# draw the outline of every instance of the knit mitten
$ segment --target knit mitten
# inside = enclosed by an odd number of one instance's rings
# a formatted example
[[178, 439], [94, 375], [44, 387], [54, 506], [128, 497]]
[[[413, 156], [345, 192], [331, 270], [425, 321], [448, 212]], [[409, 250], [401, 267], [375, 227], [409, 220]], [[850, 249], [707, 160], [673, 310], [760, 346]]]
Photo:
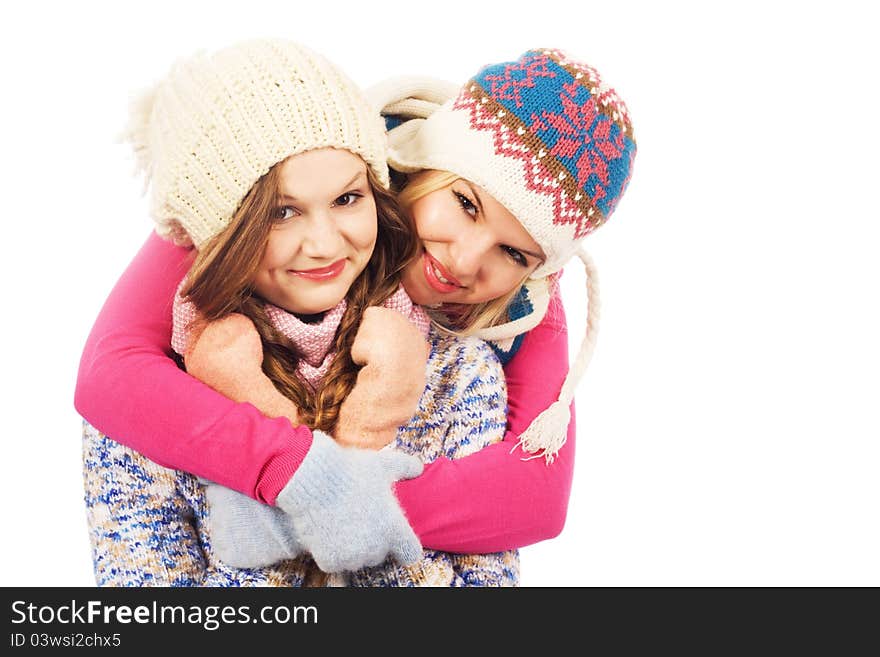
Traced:
[[388, 449], [376, 451], [342, 447], [322, 431], [313, 431], [313, 444], [302, 463], [277, 498], [276, 504], [290, 516], [294, 533], [299, 544], [311, 554], [319, 568], [325, 572], [352, 570], [381, 563], [389, 556], [404, 565], [415, 563], [422, 558], [421, 544], [405, 517], [392, 490], [392, 484], [398, 480], [412, 478], [420, 474], [423, 466], [418, 458], [399, 451]]
[[236, 491], [211, 482], [203, 481], [206, 499], [209, 509], [207, 524], [210, 541], [215, 556], [227, 565], [237, 568], [252, 568], [269, 566], [284, 560], [295, 558], [304, 551], [297, 538], [289, 518], [281, 509], [263, 504]]
[[344, 445], [378, 450], [389, 444], [396, 436], [399, 427], [407, 424], [416, 411], [426, 385], [426, 364], [431, 350], [421, 329], [399, 312], [390, 308], [372, 307], [366, 310], [351, 349], [352, 361], [361, 366], [355, 385], [340, 407], [338, 421], [334, 433], [335, 440]]

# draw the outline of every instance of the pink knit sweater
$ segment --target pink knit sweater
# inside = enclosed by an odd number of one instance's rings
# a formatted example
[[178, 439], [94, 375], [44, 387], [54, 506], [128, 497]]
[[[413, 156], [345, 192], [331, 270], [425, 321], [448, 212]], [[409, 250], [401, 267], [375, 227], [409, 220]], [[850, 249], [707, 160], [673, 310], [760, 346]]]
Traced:
[[[96, 428], [161, 465], [195, 474], [272, 504], [311, 446], [311, 433], [306, 427], [292, 427], [287, 418], [266, 418], [251, 404], [232, 402], [179, 369], [171, 358], [172, 306], [177, 286], [192, 262], [192, 251], [175, 246], [152, 234], [115, 286], [95, 322], [82, 354], [74, 400], [77, 411]], [[508, 428], [505, 440], [459, 460], [439, 459], [426, 466], [422, 476], [397, 483], [396, 492], [407, 517], [425, 547], [452, 552], [493, 552], [521, 547], [556, 536], [563, 528], [569, 496], [574, 462], [575, 424], [572, 418], [565, 445], [551, 466], [539, 458], [528, 460], [517, 444], [518, 436], [538, 413], [554, 401], [568, 368], [567, 332], [561, 300], [555, 296], [543, 322], [527, 334], [518, 352], [505, 367], [509, 403]]]

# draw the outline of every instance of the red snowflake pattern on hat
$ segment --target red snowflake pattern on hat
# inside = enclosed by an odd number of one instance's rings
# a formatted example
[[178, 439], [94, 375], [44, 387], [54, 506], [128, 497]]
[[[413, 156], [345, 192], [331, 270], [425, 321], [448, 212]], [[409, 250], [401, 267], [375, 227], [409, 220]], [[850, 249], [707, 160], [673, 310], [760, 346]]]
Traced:
[[[547, 67], [549, 60], [547, 56], [527, 58], [528, 59], [506, 65], [502, 74], [496, 75], [487, 75], [485, 79], [491, 82], [490, 95], [497, 100], [513, 100], [518, 108], [522, 106], [520, 90], [524, 88], [534, 88], [536, 78], [547, 77], [552, 78], [557, 75]], [[524, 75], [516, 75], [520, 73]]]
[[623, 155], [625, 148], [623, 134], [619, 132], [612, 138], [612, 121], [600, 113], [595, 98], [591, 96], [582, 104], [575, 100], [580, 87], [573, 85], [564, 85], [564, 93], [559, 97], [563, 108], [562, 114], [542, 109], [540, 115], [532, 115], [533, 122], [529, 129], [535, 135], [551, 130], [559, 136], [550, 152], [551, 156], [571, 159], [576, 156], [577, 184], [582, 187], [591, 175], [595, 175], [602, 184], [597, 184], [592, 196], [595, 203], [604, 198], [610, 181], [609, 164]]

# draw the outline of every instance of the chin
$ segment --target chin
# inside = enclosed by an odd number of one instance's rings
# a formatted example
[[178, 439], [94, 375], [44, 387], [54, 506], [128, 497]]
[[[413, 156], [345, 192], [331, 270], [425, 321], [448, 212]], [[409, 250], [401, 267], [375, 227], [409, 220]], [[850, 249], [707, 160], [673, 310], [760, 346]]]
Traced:
[[338, 305], [341, 300], [340, 299], [333, 302], [321, 303], [305, 306], [301, 306], [294, 314], [307, 315], [318, 315], [330, 311]]
[[417, 291], [411, 292], [411, 289], [404, 285], [404, 290], [410, 298], [413, 303], [419, 305], [431, 305], [437, 302], [433, 299], [421, 294]]
[[342, 299], [331, 300], [333, 299], [315, 299], [303, 304], [302, 299], [298, 299], [296, 303], [279, 303], [271, 301], [269, 302], [295, 315], [317, 315], [328, 311], [334, 308]]
[[423, 305], [427, 305], [436, 304], [437, 302], [428, 291], [425, 290], [423, 286], [405, 272], [401, 279], [401, 285], [414, 304]]

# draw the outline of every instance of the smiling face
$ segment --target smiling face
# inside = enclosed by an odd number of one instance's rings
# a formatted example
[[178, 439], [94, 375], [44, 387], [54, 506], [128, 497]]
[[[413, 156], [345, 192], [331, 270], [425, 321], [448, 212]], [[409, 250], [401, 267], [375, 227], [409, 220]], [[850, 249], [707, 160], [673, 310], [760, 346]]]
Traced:
[[349, 151], [326, 148], [291, 156], [280, 166], [278, 192], [279, 199], [268, 241], [254, 279], [254, 290], [267, 301], [295, 314], [312, 315], [332, 309], [345, 297], [351, 285], [368, 264], [377, 239], [377, 212], [364, 161]]
[[[446, 303], [476, 304], [494, 300], [512, 291], [543, 262], [544, 255], [540, 247], [513, 215], [482, 188], [462, 179], [457, 180], [416, 199], [408, 207], [423, 247], [423, 252], [404, 272], [403, 283], [408, 294], [417, 303], [429, 306]], [[418, 185], [423, 176], [436, 176], [438, 172], [425, 172], [413, 177], [409, 184]]]

